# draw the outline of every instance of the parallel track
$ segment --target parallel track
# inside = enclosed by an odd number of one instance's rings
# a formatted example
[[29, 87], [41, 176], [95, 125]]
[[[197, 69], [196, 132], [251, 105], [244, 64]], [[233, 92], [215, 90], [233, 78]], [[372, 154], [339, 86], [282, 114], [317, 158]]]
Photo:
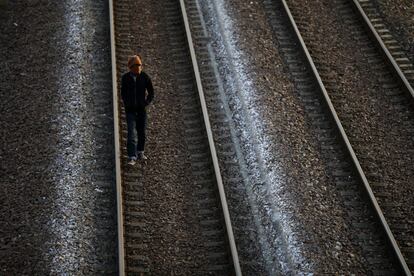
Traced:
[[[184, 139], [188, 147], [188, 156], [190, 156], [194, 186], [186, 188], [195, 190], [194, 206], [197, 206], [200, 226], [205, 244], [201, 245], [206, 253], [205, 267], [200, 269], [200, 273], [205, 273], [217, 275], [241, 275], [235, 244], [219, 169], [210, 128], [199, 74], [192, 47], [191, 36], [187, 21], [187, 17], [183, 1], [169, 1], [165, 6], [169, 37], [170, 53], [175, 62], [176, 76], [178, 89], [177, 94], [181, 99], [183, 108], [181, 113], [186, 127], [186, 135]], [[130, 51], [127, 47], [133, 47], [127, 26], [131, 23], [127, 21], [128, 5], [119, 1], [114, 4], [111, 0], [112, 35], [114, 98], [114, 104], [115, 124], [117, 149], [118, 195], [119, 237], [119, 275], [143, 273], [151, 273], [151, 260], [146, 256], [142, 254], [144, 248], [151, 247], [149, 233], [146, 229], [151, 226], [145, 224], [147, 211], [151, 206], [151, 202], [146, 201], [142, 194], [141, 172], [135, 169], [128, 168], [125, 161], [126, 126], [119, 95], [119, 80], [121, 75], [120, 68]]]
[[[372, 44], [377, 46], [377, 52], [370, 49], [367, 45], [363, 46], [366, 52], [374, 66], [378, 66], [378, 70], [374, 71], [379, 81], [380, 85], [394, 88], [388, 95], [392, 101], [396, 103], [397, 112], [408, 112], [413, 113], [414, 109], [414, 65], [397, 41], [387, 28], [374, 4], [369, 0], [353, 0], [352, 5], [353, 11], [360, 19], [360, 21], [371, 38]], [[387, 211], [392, 230], [396, 234], [403, 256], [401, 254], [400, 258], [405, 258], [406, 263], [405, 268], [406, 275], [414, 270], [414, 245], [412, 244], [414, 233], [413, 224], [406, 224], [406, 220], [402, 212], [399, 211], [400, 206], [396, 203], [390, 193], [387, 193], [387, 189], [392, 189], [392, 187], [380, 187], [376, 189], [376, 194], [380, 202], [384, 204], [384, 210]], [[404, 126], [411, 133], [411, 137], [414, 137], [414, 130], [409, 124]], [[345, 4], [343, 10], [344, 14], [349, 13], [349, 8]], [[388, 66], [384, 69], [382, 66], [384, 59]], [[364, 36], [363, 32], [354, 31], [359, 35]], [[357, 25], [351, 27], [357, 30]]]
[[[224, 82], [222, 82], [224, 73], [219, 71], [217, 59], [222, 59], [215, 52], [206, 22], [208, 19], [203, 18], [203, 5], [211, 5], [215, 7], [213, 13], [217, 14], [218, 8], [214, 2], [208, 3], [195, 0], [186, 1], [198, 63], [203, 82], [205, 94], [211, 116], [211, 121], [214, 126], [213, 131], [217, 147], [217, 154], [223, 170], [222, 175], [228, 196], [229, 206], [234, 226], [234, 233], [237, 239], [240, 256], [240, 265], [244, 275], [270, 275], [276, 272], [280, 273], [280, 264], [277, 263], [275, 251], [284, 245], [277, 244], [277, 239], [273, 239], [270, 228], [266, 229], [263, 225], [272, 225], [270, 218], [262, 213], [266, 208], [266, 202], [255, 198], [255, 192], [252, 187], [252, 183], [256, 180], [251, 171], [252, 161], [249, 165], [244, 156], [243, 142], [239, 139], [242, 129], [234, 120], [234, 116], [244, 116], [232, 110], [229, 103], [238, 101], [238, 95], [230, 96], [226, 95]], [[255, 187], [262, 194], [266, 194], [267, 200], [271, 201], [266, 185]], [[266, 183], [266, 178], [260, 174], [258, 181]]]
[[[321, 55], [317, 53], [318, 46], [309, 35], [302, 40], [301, 32], [306, 34], [307, 24], [301, 17], [301, 12], [299, 8], [294, 7], [290, 20], [294, 27], [305, 52], [308, 60], [309, 64], [298, 64], [296, 51], [292, 49], [292, 43], [281, 40], [281, 48], [285, 53], [286, 59], [300, 87], [299, 91], [304, 90], [305, 101], [312, 117], [320, 134], [323, 149], [332, 167], [334, 176], [342, 192], [345, 204], [351, 206], [349, 216], [354, 222], [356, 227], [361, 230], [360, 245], [370, 267], [376, 268], [375, 273], [388, 275], [404, 273], [411, 276], [407, 263], [413, 264], [412, 247], [405, 246], [405, 240], [411, 240], [410, 225], [401, 225], [400, 218], [404, 216], [398, 213], [399, 206], [393, 206], [394, 200], [388, 191], [389, 187], [378, 184], [372, 189], [367, 180], [378, 179], [378, 175], [373, 172], [364, 172], [355, 154], [336, 113], [330, 97], [335, 97], [336, 82], [324, 68], [324, 61], [320, 59]], [[338, 0], [334, 2], [339, 7], [340, 13], [345, 19], [352, 33], [365, 53], [372, 66], [374, 76], [378, 78], [380, 86], [390, 90], [387, 95], [395, 105], [400, 105], [399, 110], [410, 110], [413, 94], [412, 89], [407, 78], [411, 80], [411, 67], [405, 58], [395, 60], [401, 53], [395, 49], [393, 39], [384, 44], [359, 7], [357, 1], [353, 1], [354, 7], [343, 1]], [[314, 82], [310, 83], [297, 72], [304, 65], [311, 69], [325, 100], [324, 106], [328, 105], [336, 122], [336, 139], [329, 138], [325, 135], [331, 132], [331, 127], [323, 126], [325, 121], [319, 113], [319, 107], [310, 107], [309, 104], [315, 104], [315, 98], [308, 91], [314, 89]], [[386, 238], [399, 267], [387, 260], [390, 256], [379, 254], [379, 247], [385, 246], [383, 238]], [[388, 217], [391, 221], [391, 228], [401, 240], [396, 241], [379, 206], [386, 209]], [[338, 153], [333, 141], [339, 138], [342, 142], [344, 153]], [[362, 166], [369, 167], [372, 161], [364, 157]], [[377, 228], [380, 224], [382, 232], [378, 237]], [[290, 11], [287, 3], [283, 0], [283, 4], [286, 10]], [[369, 210], [364, 202], [364, 198], [370, 202]], [[313, 63], [314, 53], [317, 57], [315, 64]], [[310, 52], [306, 49], [305, 41], [310, 48]], [[352, 162], [345, 165], [345, 160], [352, 160]], [[376, 218], [376, 223], [373, 222], [373, 214]], [[275, 26], [276, 33], [281, 31]], [[384, 32], [383, 38], [389, 38]], [[381, 205], [376, 201], [378, 196]], [[408, 132], [412, 129], [408, 126]], [[361, 186], [365, 187], [361, 192]], [[296, 19], [299, 23], [295, 24]], [[318, 126], [321, 122], [322, 126]]]
[[[348, 139], [328, 94], [330, 86], [334, 80], [325, 79], [324, 72], [320, 73], [315, 65], [296, 24], [295, 19], [300, 18], [300, 14], [296, 13], [292, 16], [288, 5], [284, 0], [279, 3], [273, 3], [279, 1], [264, 1], [268, 6], [269, 14], [283, 56], [293, 76], [297, 92], [302, 100], [321, 144], [321, 151], [331, 169], [331, 174], [347, 208], [352, 227], [356, 228], [359, 232], [357, 239], [368, 267], [374, 274], [387, 275], [399, 275], [403, 273], [411, 275], [406, 263], [384, 217], [365, 175]], [[328, 90], [324, 84], [325, 80], [328, 84]]]

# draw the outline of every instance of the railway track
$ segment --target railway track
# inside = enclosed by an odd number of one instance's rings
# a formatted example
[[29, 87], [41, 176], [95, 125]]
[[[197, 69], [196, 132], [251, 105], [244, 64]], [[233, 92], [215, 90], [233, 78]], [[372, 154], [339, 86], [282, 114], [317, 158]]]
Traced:
[[[232, 202], [240, 202], [240, 210], [233, 210], [237, 224], [255, 224], [259, 231], [255, 237], [241, 227], [235, 227], [236, 236], [240, 237], [242, 252], [241, 265], [244, 271], [256, 273], [274, 272], [281, 268], [275, 259], [255, 257], [258, 243], [264, 251], [279, 246], [277, 239], [269, 242], [265, 228], [260, 231], [260, 222], [249, 220], [248, 214], [258, 212], [261, 207], [251, 202], [245, 205], [241, 204], [252, 199], [248, 191], [241, 191], [242, 184], [252, 178], [244, 172], [249, 164], [242, 162], [240, 154], [242, 146], [234, 142], [237, 125], [231, 122], [229, 111], [223, 108], [223, 103], [229, 100], [224, 96], [216, 77], [217, 73], [212, 69], [211, 50], [200, 15], [198, 1], [187, 1], [192, 35], [183, 2], [169, 1], [164, 8], [168, 35], [164, 38], [170, 49], [168, 53], [175, 61], [174, 69], [177, 73], [176, 88], [183, 108], [180, 114], [187, 130], [185, 138], [195, 190], [193, 195], [204, 243], [202, 251], [207, 262], [199, 272], [218, 274], [240, 274], [233, 234], [224, 225], [231, 228], [227, 207], [221, 208], [221, 204], [226, 206], [217, 156], [227, 172], [223, 177], [233, 195]], [[391, 196], [387, 191], [387, 186], [378, 181], [371, 181], [378, 178], [375, 171], [370, 169], [375, 162], [362, 156], [361, 165], [357, 158], [359, 152], [353, 150], [354, 141], [346, 136], [347, 128], [342, 126], [334, 107], [337, 102], [331, 91], [335, 91], [335, 81], [329, 74], [329, 68], [317, 57], [318, 49], [305, 34], [303, 40], [298, 31], [306, 30], [305, 22], [294, 7], [292, 15], [287, 3], [265, 0], [269, 18], [272, 23], [282, 56], [291, 73], [298, 95], [308, 113], [321, 146], [321, 153], [329, 167], [331, 175], [346, 207], [350, 225], [358, 234], [353, 241], [359, 245], [367, 270], [376, 275], [411, 275], [406, 262], [412, 264], [412, 247], [400, 245], [410, 244], [412, 237], [406, 224], [397, 223], [403, 214], [395, 214], [399, 206], [390, 206]], [[124, 149], [126, 135], [121, 103], [114, 100], [119, 118], [115, 120], [115, 127], [119, 132], [117, 159], [119, 190], [119, 238], [120, 274], [151, 273], [153, 268], [152, 259], [145, 254], [151, 246], [151, 225], [147, 224], [150, 204], [142, 192], [144, 184], [143, 171], [126, 167]], [[410, 66], [406, 66], [398, 50], [390, 55], [397, 58], [397, 68], [407, 70], [390, 74], [389, 67], [385, 66], [375, 47], [368, 45], [368, 40], [360, 39], [360, 45], [366, 47], [366, 53], [377, 69], [375, 74], [380, 80], [382, 86], [392, 90], [387, 95], [393, 98], [393, 102], [401, 105], [395, 109], [409, 113], [411, 108], [404, 101], [410, 97], [410, 89], [400, 89], [410, 78]], [[114, 21], [113, 38], [114, 88], [117, 92], [123, 63], [137, 42], [128, 26], [131, 19], [131, 4], [127, 1], [112, 4]], [[354, 23], [352, 31], [361, 37], [365, 35], [359, 23], [348, 16], [354, 17], [350, 6], [338, 0], [337, 4], [344, 7], [339, 13]], [[216, 128], [210, 129], [202, 83], [204, 84], [210, 114]], [[397, 244], [385, 218], [391, 218], [391, 230], [397, 234]], [[409, 78], [395, 81], [400, 74]], [[385, 207], [386, 217], [378, 206]], [[212, 133], [214, 133], [217, 146], [213, 143]], [[304, 43], [309, 44], [309, 52]], [[197, 52], [192, 47], [196, 44]]]
[[[315, 126], [321, 133], [320, 137], [323, 151], [335, 153], [330, 157], [326, 157], [330, 163], [347, 205], [351, 206], [349, 214], [351, 219], [361, 231], [361, 247], [371, 267], [376, 269], [374, 273], [383, 274], [378, 268], [387, 270], [384, 259], [378, 258], [378, 246], [384, 242], [379, 239], [375, 242], [371, 241], [371, 233], [375, 232], [376, 227], [370, 229], [374, 224], [367, 219], [375, 217], [380, 218], [382, 227], [387, 233], [387, 239], [394, 249], [394, 257], [397, 257], [400, 268], [385, 273], [386, 275], [404, 273], [411, 276], [409, 266], [413, 269], [412, 223], [410, 217], [410, 200], [405, 200], [405, 193], [392, 193], [399, 181], [409, 184], [409, 180], [402, 177], [393, 183], [383, 181], [386, 175], [378, 167], [382, 165], [391, 166], [402, 166], [401, 170], [409, 174], [411, 164], [400, 162], [394, 164], [387, 160], [380, 160], [370, 157], [366, 141], [371, 139], [358, 132], [352, 119], [341, 111], [336, 120], [344, 125], [343, 133], [351, 133], [351, 143], [346, 147], [351, 148], [351, 144], [356, 150], [351, 167], [338, 160], [343, 154], [336, 153], [334, 148], [326, 134], [330, 132], [330, 127], [317, 125], [324, 122], [318, 113], [319, 108], [310, 108], [310, 116], [314, 117]], [[375, 27], [380, 28], [378, 33], [371, 33], [375, 30], [357, 2], [350, 3], [345, 1], [338, 0], [334, 2], [340, 17], [348, 27], [348, 31], [353, 35], [357, 44], [362, 50], [366, 59], [370, 65], [379, 87], [382, 87], [394, 113], [398, 114], [402, 113], [401, 126], [396, 128], [402, 136], [406, 137], [409, 145], [412, 135], [412, 89], [408, 80], [411, 80], [411, 66], [396, 45], [396, 41], [392, 39], [377, 18], [372, 19], [375, 23]], [[339, 83], [332, 75], [332, 68], [320, 49], [318, 40], [313, 38], [307, 19], [302, 16], [300, 7], [293, 1], [287, 1], [292, 12], [292, 21], [296, 20], [298, 30], [303, 36], [303, 42], [309, 47], [308, 60], [315, 60], [314, 74], [321, 84], [322, 89], [332, 108], [339, 108], [347, 104], [340, 94]], [[285, 53], [286, 59], [299, 86], [312, 90], [313, 88], [296, 70], [300, 68], [297, 63], [296, 54], [282, 40], [281, 47]], [[364, 193], [369, 193], [371, 205], [375, 206], [376, 211], [369, 211], [360, 205], [364, 201], [355, 200], [359, 197], [369, 199]], [[361, 1], [363, 7], [367, 7], [371, 18], [375, 17], [375, 13], [369, 6], [368, 1]], [[355, 169], [355, 165], [359, 171], [354, 181], [348, 174]], [[404, 159], [404, 154], [398, 151], [393, 153], [397, 157], [393, 160]], [[356, 191], [360, 189], [363, 182], [365, 186], [365, 191], [357, 196]], [[309, 91], [304, 90], [304, 97], [310, 97]], [[315, 99], [309, 98], [305, 102], [312, 103]], [[385, 138], [375, 134], [367, 134], [384, 139]], [[385, 211], [385, 217], [383, 217], [380, 207]], [[356, 156], [360, 156], [361, 164], [357, 161]], [[355, 180], [357, 185], [352, 188]], [[375, 140], [368, 143], [376, 143]], [[395, 141], [389, 141], [390, 145]]]
[[[276, 23], [279, 27], [277, 40], [285, 42], [282, 51], [297, 85], [299, 95], [305, 105], [315, 129], [321, 143], [321, 150], [331, 170], [331, 175], [334, 179], [346, 205], [351, 225], [359, 235], [355, 239], [355, 243], [361, 244], [361, 250], [367, 264], [367, 269], [375, 274], [398, 275], [403, 271], [407, 272], [407, 268], [403, 259], [373, 194], [364, 174], [333, 108], [326, 108], [331, 104], [328, 95], [322, 96], [313, 93], [320, 87], [304, 68], [312, 68], [305, 59], [301, 61], [297, 54], [301, 49], [293, 47], [298, 42], [291, 36], [293, 29], [286, 30], [286, 26], [282, 27]], [[192, 24], [195, 31], [194, 36], [198, 51], [198, 62], [203, 65], [201, 71], [206, 78], [210, 78], [207, 82], [210, 86], [208, 96], [212, 110], [218, 107], [225, 110], [218, 117], [213, 119], [218, 129], [216, 133], [219, 146], [219, 159], [227, 160], [226, 169], [238, 171], [240, 176], [226, 179], [227, 186], [232, 188], [231, 195], [240, 195], [239, 183], [252, 181], [252, 177], [244, 172], [249, 165], [244, 163], [239, 156], [241, 149], [234, 136], [234, 132], [237, 132], [237, 127], [228, 116], [228, 112], [225, 105], [238, 99], [227, 98], [221, 90], [222, 83], [217, 83], [216, 71], [212, 70], [214, 62], [211, 58], [213, 52], [208, 42], [210, 39], [206, 33], [203, 22], [199, 22], [197, 14], [197, 2], [192, 8], [196, 21]], [[273, 259], [266, 259], [261, 262], [245, 262], [244, 255], [241, 259], [242, 271], [256, 272], [260, 269], [267, 269], [268, 274], [282, 271], [277, 261]], [[258, 223], [259, 237], [246, 237], [246, 233], [236, 228], [236, 235], [243, 241], [250, 240], [261, 246], [263, 251], [269, 253], [272, 246], [283, 247], [283, 245], [277, 243], [270, 245], [263, 241], [269, 233], [260, 231]], [[257, 212], [261, 206], [256, 206], [249, 201], [250, 194], [241, 200], [252, 209], [248, 212]], [[269, 11], [274, 10], [283, 11], [283, 6], [274, 7], [269, 1], [265, 1]], [[243, 253], [255, 251], [250, 248], [244, 247]], [[283, 12], [278, 14], [277, 18], [286, 18]], [[383, 233], [377, 233], [377, 228], [383, 228]], [[262, 194], [269, 194], [265, 187]], [[240, 215], [243, 220], [249, 216]], [[266, 268], [262, 267], [264, 263], [268, 264]], [[264, 176], [263, 183], [267, 181]], [[244, 187], [249, 187], [247, 182]], [[236, 221], [239, 215], [235, 215]], [[282, 257], [279, 261], [283, 263]], [[277, 255], [277, 251], [272, 253]]]
[[[182, 107], [178, 114], [169, 114], [182, 118], [185, 128], [183, 142], [187, 145], [185, 154], [189, 158], [180, 162], [187, 162], [190, 167], [191, 186], [181, 187], [186, 194], [191, 194], [189, 206], [194, 210], [198, 223], [200, 244], [192, 245], [198, 248], [198, 256], [194, 256], [201, 264], [196, 273], [220, 275], [241, 275], [234, 238], [232, 232], [227, 206], [208, 118], [204, 97], [194, 53], [184, 5], [183, 1], [167, 1], [163, 7], [163, 19], [167, 28], [165, 32], [165, 42], [169, 46], [166, 55], [175, 61], [173, 68], [176, 72], [176, 80], [169, 80], [175, 84], [175, 92]], [[157, 264], [151, 252], [157, 252], [158, 248], [153, 248], [156, 234], [149, 229], [156, 226], [149, 224], [152, 204], [145, 196], [145, 165], [140, 165], [140, 168], [130, 168], [126, 163], [126, 151], [124, 146], [126, 141], [126, 126], [119, 95], [119, 82], [124, 62], [136, 47], [136, 42], [131, 34], [130, 23], [133, 18], [132, 14], [135, 7], [133, 1], [118, 1], [113, 4], [111, 0], [111, 10], [113, 22], [113, 56], [115, 103], [115, 114], [119, 114], [115, 122], [115, 127], [118, 131], [117, 147], [119, 239], [119, 266], [120, 274], [134, 275], [140, 273], [156, 273], [164, 268], [154, 268]], [[170, 272], [166, 266], [164, 273]], [[194, 244], [198, 241], [187, 241]]]
[[[230, 72], [220, 72], [217, 63], [222, 57], [216, 55], [212, 43], [213, 39], [205, 22], [210, 20], [203, 17], [203, 9], [209, 9], [215, 17], [220, 9], [215, 2], [206, 3], [195, 0], [186, 1], [198, 63], [200, 64], [200, 73], [202, 77], [208, 108], [211, 113], [211, 121], [213, 125], [213, 131], [217, 149], [218, 159], [223, 170], [222, 174], [228, 196], [229, 206], [234, 227], [234, 233], [238, 243], [240, 263], [241, 269], [245, 275], [271, 275], [282, 271], [277, 259], [282, 258], [281, 263], [287, 263], [287, 257], [280, 253], [286, 246], [282, 241], [280, 233], [275, 233], [275, 223], [269, 217], [265, 215], [267, 202], [272, 201], [267, 184], [268, 180], [263, 172], [258, 176], [252, 174], [252, 167], [259, 167], [264, 164], [255, 161], [246, 162], [245, 150], [246, 146], [250, 141], [240, 139], [243, 127], [233, 119], [237, 117], [247, 117], [244, 110], [232, 110], [231, 103], [239, 101], [238, 95], [230, 96], [225, 94], [226, 87], [222, 80], [226, 77], [231, 83]], [[262, 183], [255, 187], [261, 195], [266, 194], [266, 200], [259, 200], [253, 189], [254, 183]], [[225, 37], [217, 43], [225, 44]], [[252, 122], [245, 126], [249, 130], [252, 126]], [[276, 235], [280, 236], [276, 239], [270, 238]], [[220, 25], [214, 27], [220, 30]], [[270, 227], [262, 227], [266, 224]], [[219, 36], [224, 34], [215, 33]]]

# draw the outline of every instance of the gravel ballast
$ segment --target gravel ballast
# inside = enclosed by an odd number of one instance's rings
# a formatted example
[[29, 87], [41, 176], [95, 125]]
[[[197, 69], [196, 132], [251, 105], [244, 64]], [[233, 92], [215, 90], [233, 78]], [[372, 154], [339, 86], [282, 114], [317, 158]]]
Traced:
[[0, 275], [55, 275], [70, 274], [83, 275], [114, 274], [117, 270], [116, 220], [113, 150], [112, 94], [110, 59], [108, 7], [103, 3], [68, 1], [53, 2], [47, 1], [8, 1], [0, 7], [1, 42], [0, 47], [0, 72], [1, 91], [0, 124], [2, 141], [0, 151], [1, 164], [0, 213]]
[[293, 0], [288, 2], [293, 10], [301, 17], [300, 30], [311, 51], [318, 68], [323, 72], [322, 79], [326, 84], [329, 95], [364, 171], [368, 180], [371, 185], [393, 233], [404, 254], [409, 255], [414, 243], [414, 214], [413, 210], [414, 202], [414, 188], [413, 184], [414, 174], [413, 164], [414, 158], [414, 142], [413, 138], [414, 122], [414, 111], [408, 98], [398, 84], [392, 78], [385, 62], [375, 56], [369, 55], [368, 42], [354, 34], [361, 26], [349, 24], [353, 20], [345, 19], [350, 14], [350, 19], [359, 18], [352, 14], [349, 4], [345, 1], [313, 1], [305, 4], [300, 1]]
[[[214, 3], [200, 3], [204, 20], [215, 56], [212, 63], [216, 63], [228, 108], [236, 134], [232, 139], [240, 145], [241, 156], [238, 162], [245, 163], [248, 179], [238, 189], [245, 189], [251, 192], [249, 201], [237, 202], [233, 187], [230, 193], [230, 207], [236, 228], [261, 234], [266, 236], [266, 240], [258, 240], [259, 246], [258, 258], [264, 258], [264, 274], [283, 273], [317, 273], [336, 274], [366, 273], [363, 259], [360, 255], [358, 247], [352, 241], [352, 236], [356, 234], [355, 229], [350, 228], [345, 214], [345, 208], [332, 180], [329, 176], [329, 168], [319, 153], [319, 145], [303, 106], [294, 90], [289, 70], [283, 62], [278, 51], [277, 37], [273, 36], [263, 1], [240, 2], [234, 1], [217, 1]], [[249, 214], [257, 224], [243, 226], [237, 224], [238, 205], [250, 204], [251, 209], [256, 211]], [[222, 166], [225, 179], [238, 176], [238, 172], [226, 171], [226, 162]], [[211, 119], [213, 127], [222, 123]], [[240, 259], [248, 267], [251, 261]], [[220, 129], [215, 129], [217, 136], [221, 133]]]

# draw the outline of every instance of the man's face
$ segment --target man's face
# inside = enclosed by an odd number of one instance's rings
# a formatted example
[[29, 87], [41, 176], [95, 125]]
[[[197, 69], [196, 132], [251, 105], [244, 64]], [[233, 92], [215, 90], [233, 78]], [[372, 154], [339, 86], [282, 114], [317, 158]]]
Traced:
[[141, 60], [137, 57], [138, 58], [135, 58], [130, 68], [130, 71], [137, 75], [141, 73], [142, 69], [142, 64]]

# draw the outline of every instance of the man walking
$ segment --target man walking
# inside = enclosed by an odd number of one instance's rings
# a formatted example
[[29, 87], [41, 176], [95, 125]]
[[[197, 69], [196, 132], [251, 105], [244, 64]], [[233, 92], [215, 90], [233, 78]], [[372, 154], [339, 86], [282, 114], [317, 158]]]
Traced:
[[152, 101], [154, 97], [154, 91], [150, 77], [144, 72], [142, 70], [142, 59], [140, 55], [135, 55], [128, 58], [128, 67], [130, 71], [126, 73], [122, 76], [121, 89], [121, 94], [125, 109], [127, 122], [128, 133], [127, 144], [128, 164], [132, 165], [136, 164], [136, 160], [144, 160], [148, 158], [144, 154], [144, 149], [146, 137], [145, 133], [147, 118], [146, 108]]

